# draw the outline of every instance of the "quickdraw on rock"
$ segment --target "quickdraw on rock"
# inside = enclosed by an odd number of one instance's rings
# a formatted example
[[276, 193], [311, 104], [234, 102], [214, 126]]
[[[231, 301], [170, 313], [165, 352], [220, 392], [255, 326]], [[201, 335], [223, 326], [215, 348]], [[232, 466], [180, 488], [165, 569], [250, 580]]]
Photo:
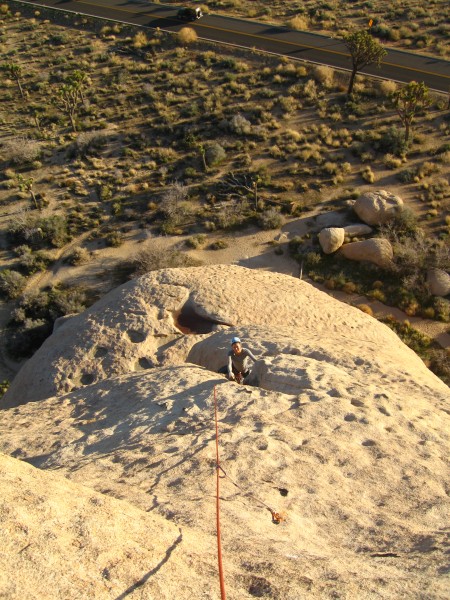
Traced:
[[283, 512], [281, 513], [276, 512], [270, 509], [267, 509], [271, 512], [272, 518], [272, 522], [275, 524], [279, 524], [284, 521], [286, 520], [286, 513]]

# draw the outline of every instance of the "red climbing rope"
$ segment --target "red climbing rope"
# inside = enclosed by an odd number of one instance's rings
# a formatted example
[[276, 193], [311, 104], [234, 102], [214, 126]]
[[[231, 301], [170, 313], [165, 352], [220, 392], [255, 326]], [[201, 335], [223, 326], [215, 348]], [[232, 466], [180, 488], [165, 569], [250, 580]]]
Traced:
[[214, 385], [214, 400], [215, 414], [216, 446], [216, 510], [217, 532], [218, 554], [218, 562], [221, 596], [222, 600], [226, 600], [226, 596], [223, 571], [221, 543], [220, 520], [220, 468], [221, 470], [219, 459], [218, 429], [217, 406], [216, 388]]

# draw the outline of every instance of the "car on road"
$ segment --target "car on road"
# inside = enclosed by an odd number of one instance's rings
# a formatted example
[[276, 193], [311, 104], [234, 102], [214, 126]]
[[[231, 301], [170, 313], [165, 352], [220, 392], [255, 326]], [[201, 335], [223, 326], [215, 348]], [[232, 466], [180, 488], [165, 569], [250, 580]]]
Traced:
[[201, 18], [203, 14], [200, 8], [192, 8], [186, 7], [180, 9], [177, 14], [178, 19], [185, 21], [194, 21]]

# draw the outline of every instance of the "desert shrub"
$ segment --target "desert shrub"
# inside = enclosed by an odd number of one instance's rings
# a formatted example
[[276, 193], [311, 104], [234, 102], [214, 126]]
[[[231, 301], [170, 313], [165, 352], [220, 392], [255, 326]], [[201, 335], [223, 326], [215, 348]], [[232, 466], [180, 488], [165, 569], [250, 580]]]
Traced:
[[226, 153], [223, 147], [218, 143], [214, 142], [206, 148], [205, 153], [205, 159], [208, 166], [213, 166], [218, 164], [223, 161], [226, 157]]
[[447, 323], [450, 321], [450, 302], [447, 298], [435, 297], [433, 300], [433, 306], [435, 313], [435, 318], [440, 321]]
[[373, 290], [368, 290], [366, 293], [367, 296], [372, 298], [372, 299], [380, 301], [380, 302], [385, 303], [386, 301], [386, 295], [382, 290], [378, 289], [371, 289]]
[[313, 268], [317, 267], [320, 263], [322, 258], [320, 253], [312, 251], [308, 251], [310, 252], [306, 252], [303, 256], [304, 264], [307, 268]]
[[377, 148], [382, 152], [392, 154], [396, 156], [402, 156], [408, 151], [408, 143], [405, 139], [404, 131], [394, 126], [392, 126], [384, 132], [376, 143]]
[[341, 290], [348, 294], [353, 294], [358, 291], [357, 290], [358, 288], [357, 284], [351, 281], [346, 281], [342, 286]]
[[374, 183], [375, 181], [375, 175], [372, 170], [370, 166], [366, 166], [361, 172], [361, 175], [364, 180], [369, 183]]
[[6, 349], [8, 354], [15, 359], [29, 358], [52, 332], [54, 321], [59, 317], [66, 315], [80, 312], [86, 308], [87, 298], [85, 291], [80, 288], [55, 287], [46, 291], [28, 295], [22, 297], [12, 315], [13, 319], [6, 333]]
[[379, 87], [380, 93], [381, 95], [387, 97], [391, 96], [397, 89], [397, 83], [391, 80], [383, 80], [379, 83]]
[[296, 15], [287, 22], [287, 26], [294, 30], [298, 31], [307, 30], [309, 25], [307, 17], [300, 15]]
[[400, 338], [404, 343], [418, 354], [423, 356], [424, 352], [431, 346], [431, 339], [425, 335], [412, 328], [408, 321], [401, 322], [396, 320], [393, 316], [382, 318], [380, 320], [387, 325], [394, 331], [395, 331]]
[[2, 152], [4, 159], [12, 163], [21, 165], [24, 164], [31, 163], [39, 158], [41, 154], [42, 146], [40, 142], [27, 138], [15, 137], [2, 143]]
[[391, 169], [395, 169], [400, 167], [401, 166], [403, 162], [401, 158], [396, 157], [391, 154], [387, 153], [383, 158], [383, 162], [387, 168]]
[[428, 356], [427, 365], [430, 370], [443, 380], [446, 384], [450, 386], [450, 361], [449, 357], [448, 350], [444, 349], [439, 349], [430, 349]]
[[79, 133], [75, 142], [76, 155], [85, 156], [91, 152], [100, 149], [104, 144], [108, 135], [109, 135], [107, 131], [103, 130], [93, 130]]
[[42, 271], [46, 269], [51, 260], [46, 252], [41, 250], [34, 251], [27, 245], [22, 245], [15, 248], [15, 252], [19, 259], [20, 268], [28, 275], [31, 275], [39, 271]]
[[303, 93], [304, 97], [311, 101], [313, 101], [317, 100], [318, 94], [316, 83], [313, 79], [309, 79], [305, 84], [303, 88]]
[[197, 234], [186, 240], [186, 244], [188, 247], [196, 249], [199, 248], [205, 244], [207, 238], [205, 234]]
[[325, 87], [328, 88], [332, 87], [333, 83], [334, 75], [334, 71], [331, 67], [323, 65], [317, 65], [314, 69], [313, 73], [315, 79]]
[[233, 116], [229, 124], [230, 129], [235, 133], [242, 135], [251, 133], [252, 124], [241, 114], [238, 114]]
[[50, 323], [43, 320], [26, 319], [23, 324], [7, 331], [6, 336], [6, 352], [12, 359], [19, 360], [31, 357], [42, 344], [52, 331], [52, 327]]
[[9, 381], [5, 379], [0, 384], [0, 398], [4, 395], [9, 387], [10, 383]]
[[139, 49], [144, 47], [148, 45], [148, 40], [146, 34], [142, 31], [138, 31], [133, 38], [132, 44], [134, 48]]
[[0, 293], [7, 299], [14, 299], [19, 297], [25, 288], [26, 284], [26, 278], [18, 272], [10, 269], [6, 269], [0, 272]]
[[412, 237], [420, 234], [418, 219], [416, 213], [408, 207], [404, 207], [401, 211], [397, 212], [391, 221], [380, 228], [381, 234], [388, 238], [394, 243], [405, 237]]
[[398, 173], [398, 179], [403, 183], [410, 183], [414, 182], [417, 176], [417, 170], [414, 168], [408, 168]]
[[183, 215], [181, 210], [183, 203], [188, 198], [188, 187], [179, 182], [175, 181], [165, 192], [160, 204], [160, 210], [167, 219], [175, 223], [179, 221]]
[[76, 247], [68, 257], [67, 260], [68, 263], [73, 266], [78, 266], [86, 264], [90, 261], [91, 254], [87, 248], [83, 247]]
[[168, 268], [182, 268], [187, 267], [200, 266], [201, 262], [182, 252], [173, 249], [160, 251], [149, 249], [145, 249], [136, 255], [131, 261], [131, 271], [134, 276], [139, 276], [151, 271]]
[[183, 27], [178, 31], [177, 37], [178, 41], [183, 45], [188, 45], [193, 43], [198, 40], [198, 36], [195, 30], [189, 27]]
[[359, 304], [361, 305], [357, 305], [357, 308], [363, 312], [369, 315], [369, 316], [373, 316], [373, 311], [371, 307], [369, 305], [365, 304]]
[[217, 241], [212, 243], [209, 247], [212, 250], [220, 250], [228, 248], [229, 244], [224, 240], [217, 240]]
[[284, 224], [284, 219], [280, 212], [274, 208], [270, 208], [262, 213], [258, 216], [258, 223], [262, 229], [267, 230], [280, 228]]
[[22, 244], [30, 245], [33, 247], [43, 247], [47, 246], [62, 247], [69, 239], [67, 220], [61, 215], [53, 215], [46, 217], [37, 216], [26, 211], [15, 216], [8, 226], [8, 235], [15, 245]]
[[112, 230], [107, 233], [105, 237], [105, 241], [107, 245], [113, 247], [117, 247], [121, 246], [124, 241], [124, 237], [122, 232], [118, 230]]
[[48, 217], [44, 217], [39, 220], [39, 225], [41, 229], [43, 240], [55, 247], [62, 247], [68, 242], [70, 237], [68, 231], [67, 221], [65, 217], [61, 215], [52, 215]]

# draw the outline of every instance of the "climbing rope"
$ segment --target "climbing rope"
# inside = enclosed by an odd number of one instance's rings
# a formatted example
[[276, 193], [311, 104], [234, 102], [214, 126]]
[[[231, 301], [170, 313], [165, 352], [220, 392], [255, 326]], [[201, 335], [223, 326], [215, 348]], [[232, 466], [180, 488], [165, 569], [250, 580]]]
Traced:
[[219, 460], [218, 429], [217, 406], [216, 388], [214, 385], [214, 405], [215, 409], [216, 453], [216, 522], [217, 532], [218, 554], [218, 562], [221, 596], [222, 600], [226, 600], [226, 595], [224, 582], [222, 558], [221, 543], [220, 518], [220, 478], [219, 469], [221, 469]]
[[226, 478], [247, 497], [251, 498], [266, 508], [271, 514], [273, 523], [278, 524], [286, 519], [285, 513], [276, 511], [264, 502], [249, 492], [245, 490], [232, 479], [228, 475], [220, 464], [219, 455], [219, 441], [218, 416], [216, 386], [214, 386], [214, 403], [215, 425], [216, 457], [216, 510], [217, 532], [218, 554], [218, 561], [221, 596], [222, 600], [226, 600], [223, 571], [221, 543], [220, 520], [220, 478]]

